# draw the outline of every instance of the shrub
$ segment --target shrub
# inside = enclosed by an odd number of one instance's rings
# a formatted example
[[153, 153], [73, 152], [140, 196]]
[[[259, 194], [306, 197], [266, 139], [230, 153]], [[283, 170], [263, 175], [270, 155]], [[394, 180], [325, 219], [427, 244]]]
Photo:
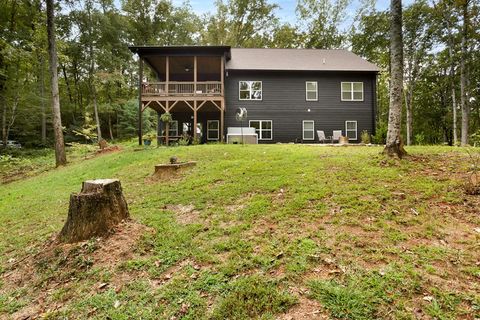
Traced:
[[475, 147], [480, 146], [480, 130], [477, 131], [471, 135], [470, 139], [470, 143], [474, 145]]
[[190, 140], [189, 136], [187, 134], [183, 134], [181, 138], [178, 141], [178, 145], [181, 146], [187, 146], [189, 144]]
[[384, 144], [386, 143], [387, 131], [388, 130], [386, 125], [379, 125], [376, 129], [376, 133], [372, 138], [373, 143], [378, 144]]
[[196, 137], [192, 139], [192, 145], [199, 145], [200, 143], [201, 142], [199, 137]]
[[363, 130], [361, 134], [361, 139], [362, 143], [367, 144], [369, 144], [371, 141], [370, 134], [367, 132], [369, 131]]
[[421, 145], [427, 144], [426, 143], [426, 139], [424, 134], [422, 133], [420, 133], [415, 135], [415, 140], [416, 144]]

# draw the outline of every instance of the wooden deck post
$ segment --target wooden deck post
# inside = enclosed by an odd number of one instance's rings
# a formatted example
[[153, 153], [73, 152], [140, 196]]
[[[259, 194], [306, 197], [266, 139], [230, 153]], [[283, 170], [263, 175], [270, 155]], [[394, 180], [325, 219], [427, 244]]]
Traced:
[[157, 111], [157, 146], [158, 148], [161, 144], [162, 128], [161, 118], [160, 120], [161, 115], [160, 111]]
[[166, 75], [165, 79], [166, 83], [165, 91], [168, 96], [169, 93], [169, 89], [170, 91], [169, 86], [169, 56], [166, 56]]
[[221, 91], [221, 95], [224, 96], [224, 55], [223, 55], [220, 60], [221, 64]]
[[194, 97], [196, 95], [197, 87], [197, 56], [194, 56], [194, 89], [193, 93]]
[[142, 127], [142, 116], [143, 110], [142, 112], [143, 107], [142, 98], [142, 93], [143, 73], [143, 61], [141, 57], [139, 55], [139, 82], [138, 93], [139, 97], [138, 122], [138, 133], [139, 145], [141, 146], [143, 141], [142, 140], [142, 134], [143, 136]]
[[[224, 140], [224, 114], [225, 110], [224, 99], [222, 99], [221, 102], [220, 119], [220, 140], [223, 144]], [[222, 85], [223, 87], [223, 83], [222, 81]]]
[[195, 141], [197, 137], [197, 102], [198, 101], [194, 100], [194, 112], [193, 129], [193, 137]]
[[[169, 122], [166, 122], [165, 125], [165, 142], [166, 146], [169, 146], [169, 129], [170, 125]], [[167, 99], [166, 104], [166, 112], [169, 112], [169, 102]]]

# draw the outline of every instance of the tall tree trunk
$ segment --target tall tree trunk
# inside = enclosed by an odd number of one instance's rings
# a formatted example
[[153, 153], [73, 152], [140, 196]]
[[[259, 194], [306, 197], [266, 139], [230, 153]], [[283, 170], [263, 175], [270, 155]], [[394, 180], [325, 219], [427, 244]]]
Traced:
[[2, 111], [2, 136], [3, 148], [6, 148], [7, 144], [8, 137], [7, 134], [7, 120], [6, 122], [7, 114], [7, 106], [6, 99], [5, 99], [2, 94], [3, 113]]
[[95, 67], [95, 57], [92, 43], [93, 39], [92, 33], [93, 23], [91, 12], [92, 6], [92, 2], [88, 2], [86, 8], [87, 6], [87, 10], [89, 19], [89, 27], [88, 32], [90, 41], [89, 43], [90, 65], [90, 86], [91, 92], [93, 99], [93, 103], [95, 120], [97, 128], [97, 140], [99, 143], [102, 139], [100, 123], [98, 111], [97, 94], [95, 85], [94, 81]]
[[411, 87], [405, 95], [406, 115], [406, 127], [407, 145], [411, 145], [412, 143], [413, 120], [412, 113], [412, 108], [413, 96], [411, 92]]
[[47, 8], [47, 23], [48, 45], [51, 81], [52, 101], [53, 125], [55, 141], [55, 145], [56, 167], [61, 166], [66, 164], [66, 157], [62, 127], [60, 107], [57, 66], [57, 58], [55, 34], [54, 7], [54, 0], [46, 0]]
[[109, 111], [108, 116], [109, 132], [110, 136], [110, 140], [112, 141], [114, 140], [113, 135], [112, 125], [111, 120], [111, 114]]
[[460, 71], [460, 86], [461, 98], [460, 96], [461, 104], [462, 119], [461, 124], [461, 145], [464, 146], [468, 145], [469, 133], [469, 108], [467, 98], [466, 86], [467, 82], [466, 60], [467, 48], [468, 26], [468, 8], [469, 0], [464, 0], [463, 7], [463, 22], [462, 33], [461, 48]]
[[101, 129], [100, 124], [98, 109], [97, 98], [96, 90], [94, 85], [92, 82], [91, 90], [92, 88], [93, 100], [94, 112], [97, 129], [97, 140], [99, 143], [102, 139]]
[[[453, 121], [452, 119], [453, 124], [452, 128], [453, 134], [453, 145], [457, 147], [458, 142], [457, 129], [457, 117], [456, 98], [456, 94], [454, 85], [452, 83], [451, 94], [452, 103]], [[454, 78], [454, 74], [453, 67], [452, 65], [451, 71], [451, 75], [452, 81]]]
[[390, 61], [391, 77], [390, 94], [389, 117], [386, 146], [385, 145], [384, 153], [391, 156], [397, 156], [401, 158], [406, 154], [401, 137], [402, 107], [403, 72], [403, 50], [402, 27], [402, 5], [401, 0], [391, 0], [391, 4], [390, 47]]
[[43, 69], [44, 64], [44, 60], [43, 55], [40, 60], [41, 61], [40, 66], [40, 80], [41, 110], [41, 137], [42, 145], [46, 146], [46, 115], [45, 94], [45, 82], [44, 67]]
[[454, 41], [449, 21], [449, 17], [445, 16], [446, 25], [448, 34], [450, 67], [450, 71], [449, 74], [451, 82], [452, 113], [453, 117], [452, 121], [453, 143], [454, 147], [458, 144], [457, 115], [456, 97], [455, 82], [455, 63], [453, 50], [454, 46]]

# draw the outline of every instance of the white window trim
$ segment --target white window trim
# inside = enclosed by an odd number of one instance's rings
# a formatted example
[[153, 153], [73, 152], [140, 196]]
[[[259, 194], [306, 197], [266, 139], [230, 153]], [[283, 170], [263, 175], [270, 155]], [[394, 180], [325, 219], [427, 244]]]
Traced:
[[[218, 141], [220, 136], [220, 129], [219, 120], [208, 120], [207, 123], [207, 140], [212, 141]], [[209, 129], [209, 123], [213, 123], [211, 122], [216, 122], [217, 124], [217, 129]], [[217, 138], [210, 138], [210, 131], [216, 131], [217, 133]]]
[[[260, 127], [259, 131], [258, 140], [267, 141], [273, 140], [273, 120], [249, 120], [249, 128], [252, 121], [253, 122], [260, 122]], [[271, 130], [270, 128], [271, 134], [271, 138], [269, 139], [265, 138], [261, 138], [262, 135], [261, 122], [270, 122], [271, 124]]]
[[[169, 136], [178, 136], [178, 120], [175, 120], [171, 121], [171, 122], [169, 126]], [[176, 123], [175, 135], [174, 133], [174, 135], [170, 135], [170, 131], [173, 131], [171, 124], [172, 123]]]
[[[307, 81], [305, 82], [306, 96], [306, 101], [318, 101], [318, 82], [316, 81]], [[308, 84], [310, 83], [315, 83], [316, 90], [314, 91], [308, 90]], [[315, 92], [316, 96], [315, 95], [315, 99], [309, 99], [308, 97], [308, 93], [310, 92]]]
[[[238, 96], [240, 101], [262, 101], [263, 99], [263, 82], [258, 80], [240, 80], [238, 83]], [[260, 93], [261, 91], [261, 99], [252, 99], [250, 98], [246, 99], [242, 99], [240, 95], [240, 83], [242, 82], [260, 82], [261, 86]], [[251, 93], [252, 91], [250, 86], [250, 93], [249, 97], [251, 97]], [[244, 89], [243, 91], [245, 91]]]
[[[345, 81], [347, 82], [341, 82], [341, 101], [348, 101], [352, 102], [352, 101], [356, 102], [360, 102], [364, 101], [364, 84], [363, 82], [351, 82]], [[344, 83], [348, 83], [351, 84], [351, 91], [348, 91], [351, 93], [352, 99], [343, 99], [343, 92], [349, 92], [347, 91], [343, 91], [343, 85]], [[361, 92], [359, 91], [354, 91], [353, 88], [353, 84], [357, 84], [360, 83], [362, 86], [362, 99], [354, 99], [354, 92]]]
[[348, 138], [348, 134], [349, 130], [350, 132], [354, 131], [350, 129], [351, 130], [346, 129], [348, 128], [348, 123], [352, 122], [355, 123], [355, 138], [349, 138], [349, 140], [357, 140], [358, 138], [358, 122], [355, 120], [349, 120], [345, 121], [345, 133]]
[[[302, 123], [302, 140], [315, 140], [315, 122], [312, 120], [303, 120]], [[304, 126], [306, 122], [309, 122], [313, 124], [312, 132], [313, 134], [312, 138], [305, 138], [304, 132], [305, 134], [305, 128]]]

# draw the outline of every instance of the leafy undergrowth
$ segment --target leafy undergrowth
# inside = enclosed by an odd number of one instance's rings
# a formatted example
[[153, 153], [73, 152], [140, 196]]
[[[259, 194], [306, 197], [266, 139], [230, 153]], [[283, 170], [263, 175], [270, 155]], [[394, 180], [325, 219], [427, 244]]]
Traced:
[[[0, 184], [8, 183], [30, 177], [55, 168], [55, 161], [54, 150], [44, 148], [46, 149], [14, 149], [0, 150]], [[66, 150], [69, 162], [77, 162], [91, 156], [99, 148], [93, 145], [90, 145], [74, 143], [71, 147], [67, 147]]]
[[[122, 151], [82, 161], [23, 180], [0, 186], [0, 317], [15, 318], [42, 316], [46, 318], [149, 319], [311, 319], [333, 318], [352, 319], [472, 319], [480, 316], [480, 196], [466, 195], [462, 187], [470, 169], [469, 157], [464, 149], [441, 147], [412, 147], [407, 160], [385, 160], [377, 147], [344, 148], [292, 145], [204, 145], [200, 146], [136, 150], [128, 146]], [[114, 235], [73, 245], [57, 244], [53, 238], [65, 221], [70, 193], [78, 191], [82, 181], [95, 178], [120, 178], [133, 220], [122, 224]], [[167, 162], [173, 154], [181, 160], [196, 160], [197, 166], [172, 179], [156, 181], [150, 179], [155, 164]]]

